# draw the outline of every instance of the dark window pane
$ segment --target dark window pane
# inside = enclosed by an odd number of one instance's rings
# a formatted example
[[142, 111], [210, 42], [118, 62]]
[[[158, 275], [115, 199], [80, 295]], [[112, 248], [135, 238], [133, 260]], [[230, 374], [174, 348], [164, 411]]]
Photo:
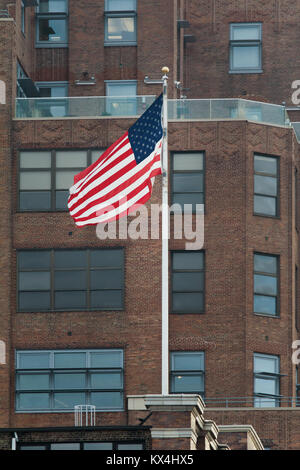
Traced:
[[113, 392], [109, 391], [111, 392], [91, 392], [91, 404], [96, 406], [97, 409], [122, 409], [123, 407], [123, 394], [120, 392]]
[[74, 406], [80, 404], [85, 404], [85, 393], [83, 392], [73, 392], [65, 393], [61, 392], [58, 392], [54, 393], [54, 408], [57, 409], [69, 409], [74, 410]]
[[91, 307], [94, 308], [122, 308], [122, 291], [118, 290], [107, 290], [105, 291], [91, 291]]
[[41, 450], [45, 450], [47, 449], [46, 446], [40, 445], [31, 445], [33, 446], [23, 445], [25, 446], [21, 446], [20, 445], [19, 450], [25, 451], [23, 450], [32, 451], [38, 450], [37, 451]]
[[49, 389], [50, 383], [50, 379], [49, 374], [30, 374], [26, 373], [28, 374], [19, 374], [18, 377], [18, 389], [21, 390], [45, 390]]
[[135, 17], [107, 17], [107, 39], [110, 41], [136, 41], [135, 24]]
[[83, 443], [83, 446], [84, 450], [112, 450], [113, 448], [113, 447], [112, 443], [108, 442], [102, 442], [100, 443], [94, 442], [92, 443]]
[[39, 41], [48, 41], [53, 43], [57, 43], [66, 42], [67, 40], [66, 19], [41, 19], [41, 17], [38, 21], [39, 31], [39, 38], [38, 36]]
[[194, 205], [193, 206], [192, 210], [196, 209], [195, 205], [198, 204], [204, 204], [204, 194], [202, 193], [187, 194], [183, 193], [174, 193], [173, 195], [173, 199], [172, 203], [175, 204], [180, 204], [183, 208], [184, 204]]
[[61, 451], [59, 450], [67, 451], [80, 450], [80, 443], [54, 443], [56, 444], [51, 444], [51, 447], [50, 447], [52, 451]]
[[234, 69], [250, 69], [252, 68], [257, 69], [261, 67], [260, 60], [260, 46], [253, 45], [255, 46], [232, 46], [232, 65]]
[[122, 289], [123, 274], [121, 270], [110, 270], [106, 269], [108, 270], [103, 270], [91, 271], [90, 275], [91, 277], [91, 289]]
[[272, 315], [276, 315], [277, 311], [276, 310], [276, 299], [275, 297], [271, 297], [260, 295], [254, 295], [254, 312], [257, 313], [263, 313]]
[[173, 255], [173, 269], [176, 270], [199, 270], [204, 268], [204, 256], [202, 252], [196, 252], [190, 251], [192, 252], [185, 251], [187, 252], [174, 252]]
[[22, 290], [29, 291], [42, 290], [47, 291], [45, 290], [50, 290], [50, 272], [43, 271], [43, 272], [34, 271], [32, 272], [23, 272], [19, 273], [19, 289]]
[[254, 175], [254, 192], [256, 193], [263, 194], [271, 196], [276, 196], [277, 194], [277, 179], [272, 177], [258, 175]]
[[181, 370], [179, 371], [188, 370], [203, 370], [204, 368], [204, 354], [202, 353], [173, 353], [172, 356], [172, 370]]
[[55, 267], [58, 268], [81, 268], [81, 267], [85, 268], [87, 265], [87, 251], [81, 250], [57, 250], [55, 253]]
[[84, 389], [86, 386], [86, 375], [83, 373], [55, 373], [54, 376], [54, 388], [57, 389]]
[[24, 252], [19, 252], [18, 257], [18, 264], [19, 270], [26, 269], [46, 269], [50, 267], [50, 251], [22, 251]]
[[21, 410], [28, 410], [45, 409], [49, 409], [50, 407], [50, 398], [48, 393], [20, 393], [18, 399], [19, 397], [19, 404], [18, 408]]
[[173, 377], [173, 383], [174, 389], [171, 391], [177, 393], [196, 392], [203, 392], [204, 385], [203, 382], [203, 377], [198, 375], [177, 375]]
[[202, 291], [204, 287], [204, 273], [173, 273], [173, 290], [181, 292], [188, 291], [188, 292], [195, 291]]
[[183, 174], [177, 173], [173, 174], [173, 191], [177, 193], [192, 192], [203, 192], [203, 173], [198, 173], [192, 172], [194, 173], [181, 173]]
[[56, 191], [56, 209], [63, 210], [68, 210], [67, 203], [69, 195], [69, 191]]
[[274, 175], [278, 174], [277, 173], [277, 159], [273, 157], [261, 156], [256, 155], [254, 158], [254, 171], [256, 172], [269, 174]]
[[274, 216], [276, 216], [276, 198], [272, 197], [263, 196], [259, 196], [255, 195], [254, 198], [254, 212], [258, 214]]
[[65, 12], [67, 11], [66, 0], [39, 0], [39, 12], [42, 13], [46, 13], [50, 12], [51, 13], [56, 12], [54, 13], [61, 12]]
[[120, 372], [100, 372], [98, 373], [92, 373], [91, 376], [91, 387], [94, 389], [121, 389], [122, 387], [122, 376]]
[[197, 313], [203, 311], [203, 293], [173, 293], [173, 312], [190, 313]]
[[143, 450], [143, 444], [120, 444], [117, 446], [118, 450]]
[[86, 307], [87, 306], [86, 299], [86, 292], [82, 291], [56, 291], [55, 294], [55, 308], [64, 309], [62, 308], [71, 309], [81, 309]]
[[41, 311], [50, 309], [50, 292], [21, 292], [19, 295], [19, 309], [24, 310], [41, 310]]
[[122, 351], [101, 351], [97, 352], [91, 352], [90, 356], [91, 358], [91, 367], [94, 368], [101, 368], [118, 367], [122, 367], [123, 363], [123, 356]]
[[91, 250], [90, 253], [90, 259], [91, 267], [118, 267], [122, 266], [123, 260], [123, 250], [117, 249], [112, 249], [108, 250]]
[[86, 289], [87, 285], [87, 275], [86, 271], [56, 271], [54, 276], [55, 290], [81, 290]]
[[54, 367], [57, 368], [85, 368], [86, 366], [86, 352], [55, 352], [54, 355]]
[[255, 254], [254, 257], [254, 270], [257, 272], [267, 273], [272, 274], [276, 274], [277, 272], [277, 257], [273, 256], [269, 256], [265, 255]]
[[269, 276], [259, 275], [254, 275], [254, 289], [255, 293], [259, 293], [267, 295], [277, 295], [277, 278]]
[[49, 191], [45, 192], [41, 191], [30, 191], [26, 192], [20, 191], [20, 210], [51, 210], [51, 192]]
[[18, 359], [17, 369], [44, 369], [49, 368], [50, 364], [50, 354], [47, 352], [26, 352], [21, 353], [18, 353], [17, 357]]

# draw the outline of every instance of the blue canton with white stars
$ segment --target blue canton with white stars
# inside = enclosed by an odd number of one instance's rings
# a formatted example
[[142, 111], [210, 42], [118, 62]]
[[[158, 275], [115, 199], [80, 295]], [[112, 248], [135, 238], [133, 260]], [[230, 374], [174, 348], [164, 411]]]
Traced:
[[141, 163], [146, 158], [153, 152], [158, 141], [162, 138], [163, 132], [161, 115], [163, 99], [162, 93], [155, 101], [135, 123], [129, 128], [128, 133], [129, 139], [137, 164]]

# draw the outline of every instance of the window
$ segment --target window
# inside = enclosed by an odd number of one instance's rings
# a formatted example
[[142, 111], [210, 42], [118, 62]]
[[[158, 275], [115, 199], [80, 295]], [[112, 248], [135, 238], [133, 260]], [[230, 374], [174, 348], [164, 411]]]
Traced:
[[66, 47], [68, 42], [68, 28], [67, 19], [68, 7], [67, 0], [39, 0], [39, 5], [37, 8], [36, 27], [36, 47]]
[[236, 23], [230, 25], [230, 73], [258, 73], [262, 72], [262, 27], [261, 23]]
[[196, 251], [187, 251], [181, 252], [177, 251], [172, 253], [172, 313], [202, 313], [204, 310], [204, 252]]
[[25, 6], [22, 0], [21, 1], [21, 30], [24, 35], [25, 33]]
[[68, 442], [62, 443], [45, 443], [36, 445], [24, 443], [18, 444], [18, 450], [81, 450], [143, 450], [145, 445], [141, 442], [129, 442], [125, 441], [115, 442], [110, 442], [106, 441], [100, 442], [94, 441], [92, 442], [82, 442], [72, 443]]
[[106, 81], [106, 96], [108, 97], [106, 100], [106, 111], [109, 115], [126, 116], [133, 116], [137, 115], [137, 82], [132, 80], [133, 81]]
[[185, 211], [190, 212], [190, 211], [203, 213], [204, 207], [204, 152], [177, 152], [172, 154], [172, 204], [179, 204]]
[[279, 315], [278, 300], [278, 256], [255, 253], [254, 256], [254, 313], [264, 314], [274, 316]]
[[67, 350], [45, 351], [18, 351], [16, 355], [16, 411], [32, 411], [36, 412], [45, 411], [74, 411], [74, 406], [78, 404], [88, 404], [95, 405], [97, 410], [121, 410], [123, 406], [123, 350]]
[[204, 352], [173, 352], [170, 357], [171, 361], [171, 393], [195, 393], [201, 395], [204, 399]]
[[[68, 100], [61, 98], [66, 98], [68, 95], [68, 86], [67, 82], [36, 82], [36, 85], [39, 91], [42, 100], [37, 100], [36, 103], [40, 116], [51, 117], [64, 117], [68, 114], [67, 110]], [[52, 98], [49, 100], [45, 99], [47, 98]]]
[[17, 98], [26, 98], [27, 96], [20, 83], [19, 79], [25, 79], [29, 77], [27, 75], [20, 63], [17, 60]]
[[279, 372], [280, 368], [278, 356], [259, 354], [255, 353], [254, 356], [254, 407], [276, 407], [280, 406], [280, 397], [279, 393], [280, 381], [280, 376]]
[[19, 211], [66, 211], [69, 193], [69, 189], [73, 184], [75, 175], [96, 161], [104, 151], [99, 149], [88, 150], [78, 150], [20, 151], [19, 158]]
[[27, 312], [38, 311], [93, 310], [121, 310], [123, 306], [124, 272], [124, 256], [123, 249], [93, 249], [89, 250], [58, 250], [18, 251], [18, 310]]
[[275, 217], [279, 215], [278, 190], [278, 175], [279, 161], [277, 157], [273, 157], [260, 155], [254, 155], [254, 214], [259, 215]]
[[136, 31], [136, 0], [105, 0], [105, 46], [111, 46], [116, 45], [121, 46], [136, 45], [137, 38]]

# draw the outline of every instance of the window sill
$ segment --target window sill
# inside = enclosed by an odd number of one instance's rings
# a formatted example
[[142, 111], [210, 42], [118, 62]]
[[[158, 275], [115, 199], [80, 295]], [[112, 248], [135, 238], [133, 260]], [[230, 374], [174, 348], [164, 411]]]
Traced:
[[270, 318], [280, 319], [281, 318], [280, 315], [276, 314], [276, 315], [267, 314], [265, 313], [253, 312], [254, 315], [259, 316]]
[[228, 73], [231, 74], [262, 74], [263, 72], [263, 70], [261, 69], [252, 69], [254, 70], [248, 69], [250, 70], [229, 70]]
[[119, 47], [126, 46], [137, 46], [137, 42], [135, 41], [125, 41], [113, 42], [105, 41], [104, 44], [105, 47], [111, 47], [115, 46]]
[[37, 43], [35, 44], [35, 48], [68, 48], [68, 43], [58, 43], [52, 44], [48, 42], [44, 42], [46, 43]]
[[261, 217], [266, 218], [279, 220], [282, 218], [278, 215], [279, 216], [274, 216], [266, 214], [253, 213], [253, 216]]
[[81, 309], [81, 310], [74, 308], [73, 309], [69, 308], [70, 309], [64, 309], [58, 310], [60, 309], [52, 310], [18, 310], [17, 309], [16, 314], [45, 314], [54, 313], [61, 314], [70, 312], [75, 313], [84, 313], [97, 312], [101, 313], [106, 312], [125, 312], [124, 308], [102, 308], [104, 309], [97, 308], [93, 308]]

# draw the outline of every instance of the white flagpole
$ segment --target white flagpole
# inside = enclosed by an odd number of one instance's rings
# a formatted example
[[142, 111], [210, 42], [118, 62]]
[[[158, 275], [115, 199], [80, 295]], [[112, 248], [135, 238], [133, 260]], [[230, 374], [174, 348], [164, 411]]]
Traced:
[[169, 216], [168, 183], [168, 120], [167, 91], [168, 77], [167, 75], [169, 71], [168, 67], [162, 67], [163, 77], [162, 76], [163, 85], [163, 126], [162, 167], [162, 333], [162, 395], [169, 395], [169, 242]]

